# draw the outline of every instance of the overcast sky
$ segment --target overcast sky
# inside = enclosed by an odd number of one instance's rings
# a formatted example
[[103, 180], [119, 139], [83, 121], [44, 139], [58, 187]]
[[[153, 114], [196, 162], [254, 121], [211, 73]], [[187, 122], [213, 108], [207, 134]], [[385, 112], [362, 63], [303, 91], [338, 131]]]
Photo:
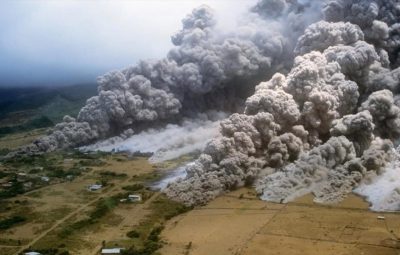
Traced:
[[122, 68], [135, 63], [140, 59], [157, 58], [163, 57], [172, 46], [170, 36], [181, 27], [181, 20], [194, 8], [202, 4], [206, 4], [213, 8], [220, 17], [220, 23], [224, 26], [231, 25], [240, 13], [244, 12], [253, 1], [242, 0], [104, 0], [0, 0], [0, 86], [49, 85], [53, 86], [87, 82], [94, 82], [97, 76], [109, 70]]

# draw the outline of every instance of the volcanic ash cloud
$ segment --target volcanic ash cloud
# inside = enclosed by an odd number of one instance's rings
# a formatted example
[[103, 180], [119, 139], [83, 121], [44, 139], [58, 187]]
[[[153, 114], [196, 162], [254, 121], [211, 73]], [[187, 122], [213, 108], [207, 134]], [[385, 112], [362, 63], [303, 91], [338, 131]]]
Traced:
[[[193, 118], [194, 115], [212, 110], [228, 112], [236, 112], [242, 109], [246, 97], [250, 95], [258, 81], [279, 69], [287, 67], [291, 64], [294, 42], [310, 21], [302, 16], [311, 8], [297, 3], [288, 4], [284, 1], [274, 1], [274, 5], [265, 0], [252, 9], [243, 19], [241, 23], [231, 31], [221, 31], [216, 27], [217, 21], [214, 13], [207, 5], [197, 8], [182, 21], [182, 29], [172, 36], [172, 41], [175, 47], [171, 49], [166, 57], [160, 60], [140, 61], [137, 65], [120, 70], [110, 72], [98, 78], [98, 95], [89, 99], [76, 119], [68, 117], [46, 136], [38, 140], [31, 146], [24, 148], [24, 152], [47, 151], [86, 145], [95, 141], [117, 135], [128, 129], [141, 130], [177, 121], [185, 117]], [[279, 5], [279, 10], [274, 9]]]
[[156, 163], [177, 158], [190, 153], [199, 153], [205, 146], [207, 142], [218, 135], [219, 125], [219, 119], [227, 116], [222, 113], [215, 113], [213, 117], [218, 119], [213, 121], [205, 116], [192, 120], [186, 120], [180, 125], [174, 124], [170, 124], [165, 127], [149, 129], [136, 134], [131, 130], [126, 131], [122, 135], [115, 137], [87, 146], [79, 148], [84, 151], [128, 152], [133, 153], [137, 152], [154, 154], [150, 157], [150, 161]]
[[397, 155], [397, 159], [391, 162], [385, 167], [380, 175], [374, 175], [366, 179], [355, 189], [355, 193], [364, 196], [371, 205], [371, 209], [375, 211], [396, 211], [400, 210], [400, 161], [398, 153]]
[[[263, 199], [278, 202], [286, 202], [310, 192], [314, 193], [316, 202], [333, 203], [341, 200], [356, 187], [373, 176], [384, 180], [388, 174], [382, 175], [386, 166], [394, 160], [393, 143], [399, 139], [399, 122], [400, 118], [397, 95], [399, 82], [397, 64], [393, 49], [395, 44], [386, 44], [390, 41], [385, 29], [395, 24], [394, 20], [387, 21], [385, 17], [388, 12], [387, 7], [392, 5], [378, 1], [328, 1], [321, 10], [326, 20], [335, 22], [320, 21], [310, 25], [300, 37], [294, 50], [295, 57], [292, 69], [286, 74], [275, 74], [270, 81], [259, 83], [254, 94], [247, 99], [244, 114], [235, 114], [221, 122], [221, 136], [210, 142], [198, 160], [187, 169], [188, 173], [185, 179], [169, 185], [165, 193], [171, 197], [188, 205], [202, 204], [225, 192], [247, 184], [253, 184]], [[360, 16], [364, 10], [371, 11], [372, 6], [376, 13], [371, 17]], [[358, 16], [351, 18], [347, 10], [357, 11]], [[387, 84], [379, 79], [388, 74]], [[338, 17], [332, 16], [339, 7]], [[389, 194], [392, 200], [396, 190]]]

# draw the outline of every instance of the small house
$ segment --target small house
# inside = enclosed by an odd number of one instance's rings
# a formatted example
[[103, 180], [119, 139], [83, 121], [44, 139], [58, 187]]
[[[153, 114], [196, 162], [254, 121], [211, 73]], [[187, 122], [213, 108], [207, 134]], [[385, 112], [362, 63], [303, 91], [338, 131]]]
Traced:
[[124, 248], [105, 248], [101, 250], [101, 254], [103, 255], [104, 254], [121, 254], [121, 253], [123, 249]]
[[128, 196], [128, 200], [131, 202], [140, 202], [142, 200], [141, 195], [135, 194], [130, 195]]
[[100, 184], [91, 184], [93, 185], [89, 185], [87, 188], [88, 191], [96, 191], [102, 188], [104, 186]]

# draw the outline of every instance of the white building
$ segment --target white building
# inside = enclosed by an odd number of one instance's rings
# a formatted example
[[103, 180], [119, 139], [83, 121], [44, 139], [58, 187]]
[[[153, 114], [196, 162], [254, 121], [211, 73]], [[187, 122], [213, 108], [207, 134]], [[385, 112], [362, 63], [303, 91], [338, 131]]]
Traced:
[[102, 255], [105, 254], [121, 254], [121, 250], [122, 252], [123, 248], [109, 248], [107, 249], [102, 249], [101, 252]]
[[133, 194], [128, 196], [128, 200], [130, 200], [132, 202], [139, 202], [143, 199], [141, 199], [141, 195]]
[[100, 189], [104, 186], [100, 184], [93, 184], [91, 185], [90, 185], [86, 188], [90, 191], [95, 191]]

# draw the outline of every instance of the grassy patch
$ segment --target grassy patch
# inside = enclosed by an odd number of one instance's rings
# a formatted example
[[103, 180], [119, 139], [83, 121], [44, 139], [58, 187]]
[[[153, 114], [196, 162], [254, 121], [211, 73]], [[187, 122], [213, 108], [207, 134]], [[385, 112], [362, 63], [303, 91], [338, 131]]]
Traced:
[[160, 234], [164, 227], [162, 226], [157, 226], [152, 229], [152, 230], [144, 242], [142, 247], [137, 247], [133, 246], [126, 250], [123, 250], [122, 254], [127, 255], [149, 255], [153, 254], [159, 249], [162, 247], [162, 243], [160, 241]]
[[173, 217], [186, 212], [192, 209], [191, 207], [187, 207], [180, 203], [173, 201], [169, 199], [164, 195], [160, 195], [157, 199], [152, 202], [149, 209], [151, 209], [151, 214], [134, 229], [128, 232], [127, 235], [128, 237], [133, 238], [137, 240], [133, 246], [123, 252], [123, 254], [130, 255], [149, 255], [153, 254], [162, 247], [162, 241], [160, 238], [160, 234], [163, 228], [165, 222]]
[[89, 212], [88, 217], [84, 219], [77, 221], [62, 228], [58, 235], [61, 238], [65, 238], [71, 235], [73, 232], [84, 229], [98, 222], [98, 220], [105, 216], [106, 215], [118, 204], [118, 200], [114, 197], [103, 199], [102, 199], [98, 202], [93, 210]]
[[17, 247], [0, 247], [0, 254], [5, 255], [13, 255], [17, 252], [19, 248]]
[[183, 204], [169, 199], [164, 195], [160, 195], [156, 200], [152, 202], [151, 207], [151, 208], [153, 212], [153, 217], [160, 219], [168, 220], [178, 215], [186, 212], [191, 210], [192, 208], [193, 207], [188, 207]]
[[134, 175], [131, 180], [135, 182], [151, 182], [159, 180], [162, 176], [160, 173], [156, 172], [151, 172], [149, 173], [137, 175]]
[[124, 190], [133, 192], [138, 191], [144, 189], [144, 185], [139, 183], [136, 184], [124, 186], [121, 188]]

